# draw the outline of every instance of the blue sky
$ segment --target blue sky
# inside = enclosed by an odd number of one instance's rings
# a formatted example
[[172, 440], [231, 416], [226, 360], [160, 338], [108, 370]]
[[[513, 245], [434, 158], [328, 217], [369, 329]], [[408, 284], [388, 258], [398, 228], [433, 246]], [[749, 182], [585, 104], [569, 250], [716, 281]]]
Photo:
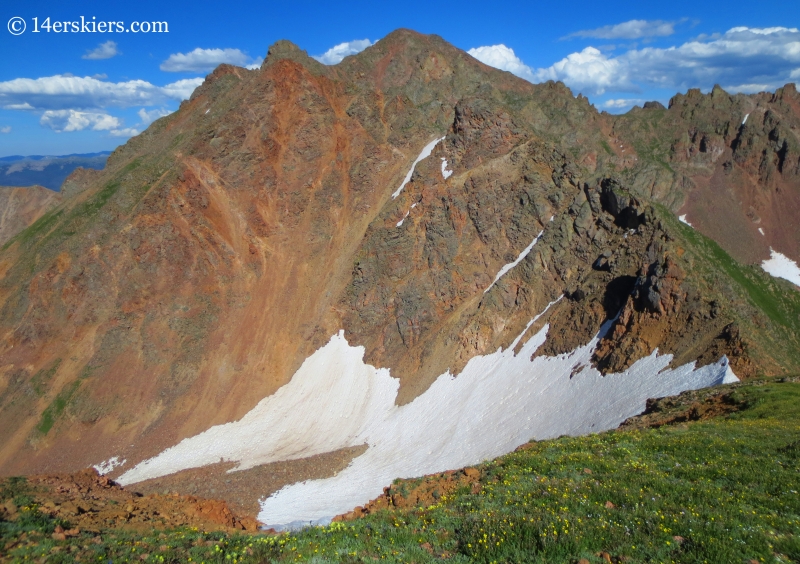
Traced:
[[[781, 0], [773, 3], [717, 1], [660, 3], [574, 0], [570, 2], [448, 2], [405, 0], [401, 2], [266, 2], [144, 1], [121, 4], [106, 2], [54, 2], [6, 0], [0, 11], [0, 156], [79, 153], [113, 149], [159, 116], [174, 110], [216, 63], [224, 61], [245, 66], [258, 65], [271, 43], [285, 37], [326, 62], [334, 62], [344, 53], [355, 51], [401, 27], [438, 35], [486, 62], [535, 82], [550, 79], [563, 80], [576, 93], [584, 93], [600, 109], [618, 113], [646, 100], [667, 101], [675, 93], [696, 86], [708, 91], [716, 82], [733, 91], [755, 92], [800, 79], [800, 2]], [[85, 21], [119, 22], [127, 30], [132, 22], [167, 22], [169, 33], [95, 32], [48, 32], [40, 27], [49, 16], [51, 22], [79, 22], [82, 15]], [[13, 36], [7, 23], [13, 17], [23, 18], [27, 29]], [[32, 32], [38, 17], [39, 33]]]

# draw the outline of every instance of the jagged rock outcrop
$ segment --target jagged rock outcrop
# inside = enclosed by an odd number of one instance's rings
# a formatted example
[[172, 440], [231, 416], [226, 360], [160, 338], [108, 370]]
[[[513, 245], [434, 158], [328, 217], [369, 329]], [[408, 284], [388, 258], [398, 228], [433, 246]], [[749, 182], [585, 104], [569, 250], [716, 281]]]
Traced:
[[624, 174], [632, 194], [661, 202], [677, 213], [686, 214], [694, 227], [715, 240], [732, 256], [745, 263], [756, 263], [768, 257], [770, 246], [792, 257], [800, 257], [800, 230], [793, 219], [800, 209], [800, 193], [797, 189], [800, 160], [800, 97], [794, 84], [788, 84], [772, 93], [730, 95], [717, 85], [706, 96], [696, 88], [670, 99], [669, 109], [636, 109], [614, 120], [613, 134], [627, 152], [635, 151], [636, 159]]

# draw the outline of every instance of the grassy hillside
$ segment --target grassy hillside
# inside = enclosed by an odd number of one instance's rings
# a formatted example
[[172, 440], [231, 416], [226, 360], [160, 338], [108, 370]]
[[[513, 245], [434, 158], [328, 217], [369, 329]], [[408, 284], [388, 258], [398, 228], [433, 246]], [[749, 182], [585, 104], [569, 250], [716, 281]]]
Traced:
[[656, 204], [659, 219], [676, 239], [679, 252], [687, 252], [681, 257], [691, 274], [688, 283], [698, 287], [706, 298], [726, 306], [727, 313], [740, 328], [747, 347], [747, 353], [756, 364], [755, 374], [762, 376], [768, 374], [793, 373], [800, 369], [800, 295], [790, 282], [771, 276], [758, 266], [741, 264], [734, 259], [716, 242], [680, 221], [664, 207]]
[[[376, 512], [358, 520], [274, 536], [213, 533], [190, 529], [143, 533], [119, 532], [84, 532], [65, 540], [54, 540], [51, 534], [58, 523], [40, 512], [36, 496], [23, 479], [6, 480], [0, 492], [4, 505], [13, 502], [18, 509], [16, 519], [0, 521], [4, 561], [91, 562], [369, 562], [373, 561], [424, 562], [446, 559], [455, 562], [800, 562], [800, 383], [762, 382], [728, 387], [722, 397], [730, 414], [708, 420], [532, 443], [514, 453], [479, 466], [480, 480], [442, 493], [433, 491], [434, 503]], [[438, 476], [421, 480], [397, 481], [389, 492], [407, 493], [425, 480], [435, 484]]]

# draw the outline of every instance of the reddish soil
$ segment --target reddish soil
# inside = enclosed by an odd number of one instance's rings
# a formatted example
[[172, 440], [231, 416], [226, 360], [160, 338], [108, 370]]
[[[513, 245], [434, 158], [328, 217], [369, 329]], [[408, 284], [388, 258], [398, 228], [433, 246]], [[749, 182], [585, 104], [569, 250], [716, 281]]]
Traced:
[[149, 480], [132, 485], [129, 488], [145, 494], [170, 493], [178, 493], [224, 500], [233, 511], [240, 515], [256, 517], [260, 509], [258, 500], [268, 496], [289, 484], [332, 476], [347, 467], [351, 460], [365, 451], [365, 446], [354, 447], [303, 459], [261, 465], [250, 469], [228, 473], [229, 469], [236, 466], [232, 463], [219, 463], [195, 469], [186, 470], [161, 478]]
[[[97, 532], [118, 529], [140, 530], [194, 527], [204, 530], [238, 530], [257, 531], [258, 524], [254, 517], [235, 515], [224, 501], [177, 494], [162, 495], [156, 494], [144, 495], [122, 487], [105, 477], [100, 477], [94, 469], [88, 469], [77, 473], [27, 477], [27, 481], [32, 491], [32, 496], [40, 511], [69, 522], [73, 528], [57, 534], [76, 535], [81, 531]], [[15, 520], [18, 509], [11, 500], [0, 507], [0, 515], [3, 519]]]
[[460, 488], [468, 488], [474, 493], [480, 493], [480, 485], [481, 471], [475, 468], [467, 467], [466, 468], [428, 475], [421, 478], [405, 480], [397, 480], [392, 486], [384, 488], [384, 494], [363, 506], [359, 506], [350, 512], [334, 517], [333, 521], [350, 521], [381, 510], [388, 509], [406, 510], [421, 507], [426, 507], [436, 503], [441, 498]]

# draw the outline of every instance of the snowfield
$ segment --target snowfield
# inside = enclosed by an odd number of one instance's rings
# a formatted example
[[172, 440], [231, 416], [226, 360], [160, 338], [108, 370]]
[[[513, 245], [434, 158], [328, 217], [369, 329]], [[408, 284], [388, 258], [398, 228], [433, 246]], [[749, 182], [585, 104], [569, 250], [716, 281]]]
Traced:
[[545, 341], [548, 325], [527, 340], [517, 355], [512, 350], [524, 337], [535, 318], [507, 349], [472, 358], [458, 377], [444, 372], [426, 392], [402, 407], [394, 403], [400, 384], [386, 368], [377, 368], [363, 363], [364, 347], [349, 345], [342, 330], [302, 363], [290, 382], [262, 401], [239, 421], [215, 426], [168, 449], [124, 473], [117, 481], [124, 485], [226, 460], [239, 463], [232, 472], [271, 462], [302, 458], [366, 443], [369, 449], [335, 477], [290, 485], [262, 501], [259, 519], [273, 527], [322, 523], [376, 497], [396, 478], [406, 478], [463, 467], [505, 454], [530, 440], [598, 432], [617, 427], [623, 420], [644, 410], [646, 400], [737, 380], [724, 356], [718, 363], [695, 369], [694, 362], [669, 370], [670, 355], [659, 355], [657, 351], [639, 360], [625, 372], [603, 376], [589, 364], [600, 335], [612, 325], [609, 321], [592, 341], [564, 356], [530, 358]]
[[795, 261], [776, 251], [770, 248], [771, 257], [762, 262], [762, 269], [772, 276], [786, 279], [800, 287], [800, 268]]

